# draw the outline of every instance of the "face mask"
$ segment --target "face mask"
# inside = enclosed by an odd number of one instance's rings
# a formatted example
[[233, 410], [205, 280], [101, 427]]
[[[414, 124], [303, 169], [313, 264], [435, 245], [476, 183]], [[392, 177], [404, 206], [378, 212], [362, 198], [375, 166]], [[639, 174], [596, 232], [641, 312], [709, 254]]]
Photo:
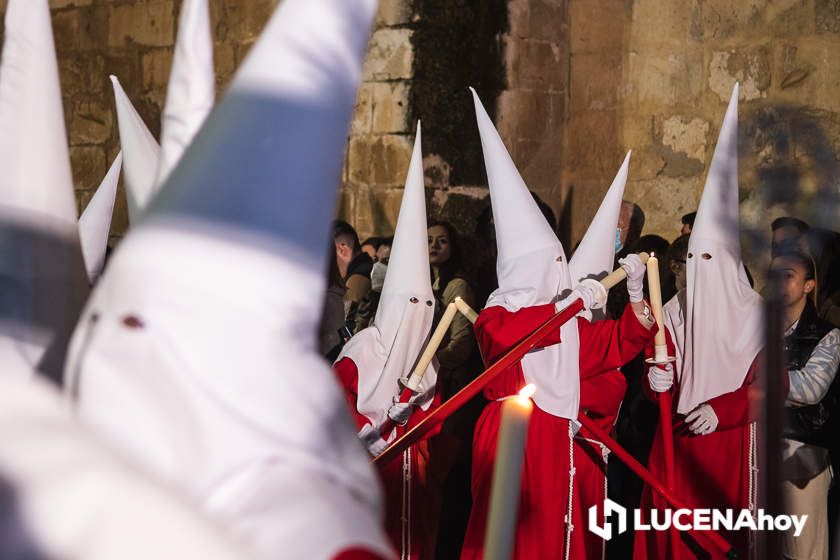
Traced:
[[384, 283], [387, 270], [387, 265], [381, 262], [377, 262], [373, 264], [371, 275], [371, 289], [374, 291], [381, 292]]
[[617, 253], [621, 251], [623, 247], [623, 244], [621, 240], [621, 228], [617, 228], [616, 230], [615, 247], [615, 252]]

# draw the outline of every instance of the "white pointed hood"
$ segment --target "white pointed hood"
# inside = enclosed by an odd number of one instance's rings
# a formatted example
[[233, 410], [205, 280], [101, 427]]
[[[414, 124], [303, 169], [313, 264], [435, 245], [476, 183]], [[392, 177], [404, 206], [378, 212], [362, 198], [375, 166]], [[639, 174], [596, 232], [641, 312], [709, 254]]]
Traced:
[[326, 291], [324, 249], [333, 215], [345, 144], [372, 20], [376, 11], [376, 0], [283, 0], [251, 50], [226, 93], [143, 216], [115, 252], [74, 335], [71, 390], [77, 394], [80, 414], [109, 438], [183, 488], [261, 551], [290, 558], [330, 558], [349, 546], [365, 547], [386, 556], [390, 553], [381, 528], [381, 495], [376, 475], [357, 436], [333, 372], [317, 352], [317, 328]]
[[[528, 307], [556, 302], [572, 288], [570, 276], [562, 245], [540, 211], [479, 99], [476, 92], [472, 90], [487, 175], [498, 247], [497, 270], [499, 288], [490, 295], [485, 307], [500, 306], [512, 312]], [[541, 409], [553, 415], [569, 419], [577, 419], [579, 400], [579, 339], [576, 320], [570, 320], [561, 329], [562, 343], [530, 352], [521, 362], [526, 382], [535, 384], [537, 389], [533, 399]]]
[[9, 0], [6, 7], [4, 43], [0, 68], [0, 221], [0, 363], [22, 362], [56, 380], [60, 380], [67, 342], [88, 291], [78, 236], [76, 208], [58, 72], [47, 0]]
[[215, 75], [213, 61], [213, 48], [208, 0], [185, 0], [182, 5], [172, 67], [163, 114], [162, 124], [160, 162], [155, 183], [157, 187], [163, 184], [206, 119], [213, 107], [215, 100]]
[[124, 164], [124, 180], [130, 224], [136, 224], [154, 194], [156, 175], [160, 159], [160, 147], [121, 86], [117, 76], [110, 76], [113, 85], [117, 115], [120, 140], [123, 152]]
[[83, 254], [90, 284], [95, 284], [104, 266], [105, 257], [119, 178], [122, 165], [122, 153], [120, 152], [115, 159], [103, 180], [80, 217], [79, 222], [79, 230]]
[[[227, 537], [225, 528], [210, 520], [170, 487], [163, 487], [101, 443], [74, 418], [54, 388], [42, 381], [11, 377], [0, 379], [0, 488], [0, 508], [3, 512], [4, 541], [0, 545], [0, 556], [7, 558], [56, 558], [96, 560], [143, 560], [151, 558], [200, 558], [210, 560], [242, 560], [255, 557]], [[21, 530], [11, 534], [13, 518], [20, 523]]]
[[[585, 234], [570, 260], [569, 267], [572, 281], [576, 283], [586, 278], [602, 279], [612, 271], [615, 257], [615, 236], [624, 192], [628, 176], [629, 163], [632, 152], [628, 152], [623, 162]], [[603, 310], [595, 310], [595, 313], [585, 313], [591, 318], [603, 318]]]
[[[384, 422], [393, 397], [400, 392], [399, 380], [410, 375], [421, 352], [429, 338], [434, 315], [434, 297], [431, 284], [428, 248], [428, 240], [420, 125], [418, 125], [413, 151], [407, 175], [387, 273], [373, 325], [361, 331], [346, 344], [338, 358], [349, 357], [356, 365], [358, 372], [357, 410], [375, 425], [380, 425]], [[431, 363], [422, 380], [421, 393], [434, 392], [437, 379], [436, 367]], [[426, 399], [425, 408], [431, 404], [431, 399]], [[395, 434], [383, 434], [387, 438]]]
[[686, 302], [684, 330], [684, 348], [678, 349], [679, 379], [678, 412], [684, 414], [712, 398], [732, 391], [740, 387], [752, 362], [764, 344], [763, 335], [762, 299], [750, 286], [741, 260], [739, 206], [738, 161], [738, 87], [736, 83], [725, 115], [707, 177], [688, 247]]

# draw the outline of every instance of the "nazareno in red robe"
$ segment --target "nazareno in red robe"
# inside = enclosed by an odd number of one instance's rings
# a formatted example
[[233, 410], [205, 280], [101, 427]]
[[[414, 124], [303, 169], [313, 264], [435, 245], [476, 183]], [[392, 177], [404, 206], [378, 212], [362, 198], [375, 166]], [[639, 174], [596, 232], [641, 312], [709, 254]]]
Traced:
[[[568, 420], [555, 416], [535, 407], [529, 426], [523, 467], [522, 484], [513, 557], [517, 559], [544, 559], [583, 558], [585, 554], [585, 513], [573, 506], [574, 488], [570, 500], [570, 486], [575, 481], [569, 476], [575, 450]], [[501, 414], [501, 403], [497, 399], [516, 394], [526, 384], [520, 363], [509, 368], [484, 389], [484, 395], [490, 401], [477, 423], [474, 437], [472, 482], [473, 506], [461, 556], [463, 560], [482, 558], [498, 430]], [[603, 372], [616, 369], [631, 359], [645, 348], [655, 331], [644, 328], [628, 305], [620, 319], [590, 323], [583, 319], [577, 319], [580, 337], [580, 369], [582, 381]], [[489, 307], [482, 311], [475, 324], [476, 337], [486, 363], [491, 363], [556, 313], [553, 303], [510, 312], [499, 306]], [[559, 329], [541, 343], [542, 347], [560, 343]]]
[[[750, 403], [750, 389], [755, 381], [762, 356], [760, 351], [753, 361], [741, 386], [733, 392], [725, 393], [706, 402], [713, 408], [719, 422], [715, 431], [705, 435], [695, 435], [688, 430], [684, 422], [685, 416], [676, 413], [678, 389], [676, 377], [671, 392], [673, 396], [673, 422], [675, 466], [675, 494], [691, 508], [736, 509], [748, 508], [755, 511], [758, 470], [756, 459], [756, 426]], [[636, 531], [634, 545], [634, 560], [653, 560], [671, 558], [668, 531]], [[724, 554], [705, 539], [700, 542], [687, 532], [680, 532], [681, 559], [702, 558], [727, 558]], [[649, 471], [660, 481], [666, 481], [661, 427], [658, 423], [648, 462]], [[640, 504], [643, 521], [649, 522], [648, 510], [670, 508], [663, 499], [645, 485]], [[744, 559], [748, 556], [751, 535], [747, 529], [736, 532], [721, 531], [721, 535], [729, 541]], [[656, 403], [656, 395], [645, 378], [642, 385], [646, 396]], [[674, 356], [674, 348], [669, 332], [667, 340], [669, 355]], [[654, 355], [652, 346], [645, 351], [648, 357]]]
[[[386, 505], [385, 529], [400, 558], [422, 559], [433, 558], [435, 550], [429, 550], [428, 543], [434, 543], [437, 529], [435, 510], [437, 489], [429, 480], [427, 475], [429, 459], [428, 440], [439, 432], [439, 428], [430, 433], [421, 441], [413, 445], [400, 456], [379, 467], [378, 471], [383, 485]], [[332, 365], [345, 395], [349, 407], [358, 429], [372, 422], [357, 411], [358, 370], [354, 361], [347, 356]], [[396, 437], [400, 437], [430, 414], [440, 403], [440, 396], [438, 392], [427, 410], [415, 408], [407, 424], [396, 428]]]

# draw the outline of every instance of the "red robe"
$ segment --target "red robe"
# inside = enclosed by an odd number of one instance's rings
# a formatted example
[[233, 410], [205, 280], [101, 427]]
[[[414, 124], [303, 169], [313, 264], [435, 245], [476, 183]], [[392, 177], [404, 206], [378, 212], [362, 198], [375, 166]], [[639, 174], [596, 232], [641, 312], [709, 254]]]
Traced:
[[[597, 438], [583, 426], [575, 437], [574, 470], [574, 508], [585, 515], [591, 506], [596, 505], [601, 508], [606, 497], [607, 481], [607, 448], [597, 442]], [[613, 369], [582, 379], [580, 389], [580, 413], [589, 416], [605, 433], [610, 433], [614, 425], [627, 389], [627, 384], [624, 374], [618, 369]], [[600, 560], [605, 552], [605, 541], [593, 532], [584, 529], [582, 538], [585, 542], [585, 559]], [[625, 357], [629, 362], [634, 356], [629, 358]]]
[[[675, 468], [675, 494], [691, 508], [743, 509], [751, 506], [750, 493], [754, 491], [758, 473], [750, 476], [751, 452], [755, 452], [754, 418], [751, 414], [750, 387], [755, 381], [761, 357], [760, 352], [750, 367], [741, 386], [733, 392], [725, 393], [706, 402], [713, 408], [719, 422], [715, 431], [706, 435], [693, 435], [684, 423], [685, 416], [676, 413], [678, 389], [676, 379], [672, 389]], [[668, 542], [668, 531], [636, 531], [634, 546], [634, 559], [664, 559], [672, 557]], [[725, 554], [703, 538], [701, 544], [689, 533], [681, 532], [681, 559], [702, 558], [725, 558]], [[661, 428], [658, 423], [648, 463], [651, 473], [660, 481], [666, 481]], [[644, 521], [648, 521], [647, 511], [656, 508], [670, 508], [663, 499], [646, 485], [642, 494], [640, 507]], [[749, 531], [744, 530], [737, 532], [721, 532], [722, 536], [737, 549], [741, 557], [747, 558], [750, 538]], [[643, 386], [647, 397], [656, 402], [656, 395], [645, 380]], [[667, 338], [669, 355], [674, 355], [674, 348], [669, 334]], [[654, 355], [652, 346], [647, 352], [648, 356]]]
[[[436, 492], [427, 475], [429, 457], [427, 440], [438, 433], [439, 428], [431, 433], [422, 441], [414, 445], [401, 456], [378, 468], [383, 485], [386, 505], [385, 529], [397, 551], [412, 559], [433, 558], [434, 552], [428, 545], [433, 542], [437, 529], [433, 514], [436, 502]], [[358, 371], [356, 364], [346, 356], [334, 364], [333, 368], [344, 391], [349, 407], [359, 429], [372, 422], [357, 411]], [[437, 392], [431, 405], [426, 411], [415, 407], [406, 426], [396, 428], [398, 438], [421, 421], [440, 404], [440, 397]], [[404, 492], [404, 482], [403, 469], [410, 466], [410, 482]], [[403, 523], [404, 512], [410, 521], [405, 527]]]
[[[566, 532], [565, 517], [569, 501], [570, 452], [573, 445], [569, 438], [569, 421], [535, 408], [530, 421], [523, 466], [522, 485], [514, 548], [514, 559], [564, 559]], [[479, 419], [474, 435], [472, 485], [473, 505], [461, 556], [462, 560], [482, 557], [501, 407], [497, 399], [517, 393], [525, 384], [521, 363], [509, 368], [484, 389], [484, 395], [490, 402]], [[629, 305], [619, 320], [590, 323], [582, 319], [578, 320], [580, 339], [580, 370], [582, 380], [619, 367], [643, 350], [654, 333], [641, 325]], [[491, 364], [555, 313], [554, 305], [548, 304], [510, 312], [499, 306], [487, 308], [480, 314], [475, 324], [476, 338], [486, 362]], [[584, 558], [585, 512], [573, 507], [570, 558]], [[540, 343], [542, 347], [560, 343], [559, 330]]]

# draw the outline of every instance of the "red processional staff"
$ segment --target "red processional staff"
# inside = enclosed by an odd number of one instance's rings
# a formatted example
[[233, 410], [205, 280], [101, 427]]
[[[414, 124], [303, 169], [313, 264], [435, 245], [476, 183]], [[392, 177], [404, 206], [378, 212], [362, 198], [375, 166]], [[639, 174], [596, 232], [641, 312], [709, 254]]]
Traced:
[[[375, 463], [386, 463], [421, 439], [472, 398], [501, 373], [519, 361], [551, 333], [576, 316], [584, 307], [583, 301], [578, 299], [550, 318], [489, 367], [475, 379], [392, 444], [374, 459]], [[585, 415], [581, 415], [578, 420], [585, 427], [636, 474], [673, 507], [677, 509], [690, 509], [687, 504], [680, 499], [616, 442]], [[731, 557], [736, 553], [733, 548], [718, 532], [708, 531], [698, 532], [691, 530], [699, 541], [709, 543]], [[626, 277], [626, 272], [622, 268], [618, 268], [600, 282], [608, 290]], [[649, 255], [641, 252], [638, 257], [644, 262], [649, 261]], [[659, 406], [669, 405], [667, 417], [670, 421], [670, 404], [667, 402]], [[468, 316], [473, 319], [477, 316], [474, 311]], [[661, 321], [661, 295], [659, 316]], [[671, 448], [671, 457], [673, 457], [673, 442]], [[670, 470], [673, 474], [673, 459]]]

